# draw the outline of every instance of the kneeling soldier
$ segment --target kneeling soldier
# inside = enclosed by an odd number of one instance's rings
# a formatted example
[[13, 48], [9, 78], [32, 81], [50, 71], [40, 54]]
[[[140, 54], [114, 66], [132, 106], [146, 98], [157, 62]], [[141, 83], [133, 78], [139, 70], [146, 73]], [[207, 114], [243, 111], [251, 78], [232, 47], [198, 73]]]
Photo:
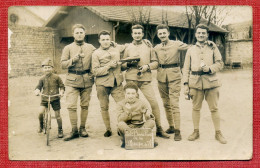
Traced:
[[[152, 113], [148, 110], [148, 108], [144, 102], [142, 100], [138, 99], [138, 87], [135, 83], [131, 82], [130, 82], [126, 84], [124, 88], [125, 92], [125, 99], [118, 103], [117, 109], [118, 115], [118, 132], [121, 137], [122, 141], [122, 143], [121, 147], [124, 148], [125, 146], [125, 141], [124, 137], [125, 133], [125, 129], [134, 128], [148, 128], [153, 129], [155, 125], [154, 117]], [[154, 146], [156, 146], [159, 144], [156, 142], [154, 142]]]

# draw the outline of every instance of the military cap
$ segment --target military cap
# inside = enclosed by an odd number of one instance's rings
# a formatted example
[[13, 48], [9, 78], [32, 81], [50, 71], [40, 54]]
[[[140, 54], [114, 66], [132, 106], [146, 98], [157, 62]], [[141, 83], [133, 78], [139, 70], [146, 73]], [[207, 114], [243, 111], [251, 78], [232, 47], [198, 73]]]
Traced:
[[50, 66], [54, 67], [51, 59], [49, 58], [45, 59], [42, 63], [42, 67], [45, 66]]

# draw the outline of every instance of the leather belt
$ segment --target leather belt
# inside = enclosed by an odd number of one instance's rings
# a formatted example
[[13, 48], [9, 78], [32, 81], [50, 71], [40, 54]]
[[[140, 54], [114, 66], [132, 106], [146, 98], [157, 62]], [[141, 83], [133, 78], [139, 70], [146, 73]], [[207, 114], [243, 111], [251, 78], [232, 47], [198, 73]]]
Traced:
[[90, 72], [89, 68], [88, 70], [79, 71], [75, 70], [68, 70], [68, 73], [70, 73], [78, 75], [82, 75], [87, 73], [91, 73]]
[[179, 64], [175, 63], [177, 64], [159, 64], [159, 67], [164, 68], [170, 68], [179, 67]]
[[202, 75], [211, 74], [209, 72], [197, 71], [192, 71], [192, 73], [190, 74], [195, 75]]

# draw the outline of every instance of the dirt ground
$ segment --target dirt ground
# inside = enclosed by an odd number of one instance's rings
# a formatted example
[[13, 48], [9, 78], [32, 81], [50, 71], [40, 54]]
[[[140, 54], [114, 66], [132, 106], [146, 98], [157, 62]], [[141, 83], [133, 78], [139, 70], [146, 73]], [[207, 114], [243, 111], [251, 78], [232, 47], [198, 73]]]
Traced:
[[[39, 77], [24, 77], [9, 79], [9, 106], [8, 117], [9, 159], [14, 160], [229, 160], [237, 159], [241, 160], [251, 158], [252, 152], [252, 103], [253, 99], [252, 78], [252, 69], [247, 69], [239, 70], [226, 70], [218, 74], [223, 83], [220, 89], [219, 109], [221, 120], [221, 124], [222, 132], [228, 142], [225, 146], [216, 141], [214, 129], [207, 103], [204, 101], [201, 112], [200, 133], [200, 139], [193, 142], [188, 141], [187, 137], [192, 133], [193, 129], [191, 114], [191, 101], [185, 100], [182, 89], [180, 100], [181, 120], [181, 132], [183, 140], [178, 142], [173, 140], [174, 135], [169, 139], [155, 138], [160, 145], [153, 149], [133, 150], [127, 150], [120, 148], [120, 139], [116, 132], [116, 119], [115, 102], [111, 97], [110, 111], [111, 123], [113, 135], [107, 139], [103, 136], [105, 129], [101, 116], [99, 102], [97, 98], [95, 85], [93, 88], [87, 122], [87, 130], [90, 136], [87, 138], [80, 138], [67, 142], [57, 138], [57, 123], [53, 116], [50, 140], [50, 146], [46, 146], [46, 139], [44, 134], [37, 134], [38, 122], [38, 114], [40, 98], [33, 95], [33, 91], [38, 82]], [[63, 127], [65, 136], [69, 134], [71, 128], [68, 113], [66, 109], [66, 101], [64, 96], [61, 100], [61, 114], [63, 121]], [[168, 125], [160, 96], [157, 87], [157, 83], [154, 77], [153, 85], [161, 112], [162, 127], [166, 130]], [[66, 75], [60, 75], [64, 81]], [[140, 99], [144, 99], [143, 94]]]

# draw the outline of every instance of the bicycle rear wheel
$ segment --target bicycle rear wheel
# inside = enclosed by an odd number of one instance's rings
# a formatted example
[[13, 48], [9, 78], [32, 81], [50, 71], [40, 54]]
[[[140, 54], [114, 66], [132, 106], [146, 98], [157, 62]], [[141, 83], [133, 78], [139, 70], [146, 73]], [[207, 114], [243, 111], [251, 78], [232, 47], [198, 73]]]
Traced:
[[49, 140], [51, 125], [51, 115], [50, 110], [47, 114], [47, 121], [46, 134], [46, 141], [48, 147], [49, 145]]
[[46, 134], [47, 128], [47, 124], [48, 120], [47, 109], [44, 113], [43, 117], [44, 119], [43, 126], [44, 130], [44, 134]]

